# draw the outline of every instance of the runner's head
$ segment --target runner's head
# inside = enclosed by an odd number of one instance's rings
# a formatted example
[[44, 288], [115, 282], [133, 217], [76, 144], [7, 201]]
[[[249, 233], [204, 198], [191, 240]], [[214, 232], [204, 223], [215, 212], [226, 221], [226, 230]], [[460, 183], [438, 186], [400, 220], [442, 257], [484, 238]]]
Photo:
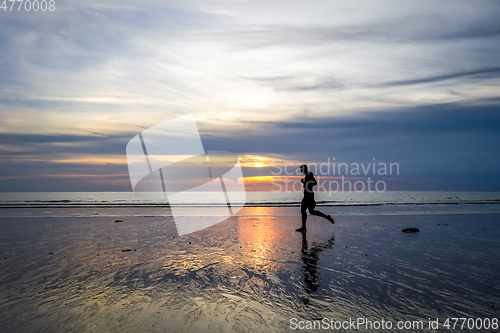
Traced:
[[300, 171], [305, 175], [309, 174], [308, 173], [308, 170], [307, 165], [303, 164], [300, 167]]

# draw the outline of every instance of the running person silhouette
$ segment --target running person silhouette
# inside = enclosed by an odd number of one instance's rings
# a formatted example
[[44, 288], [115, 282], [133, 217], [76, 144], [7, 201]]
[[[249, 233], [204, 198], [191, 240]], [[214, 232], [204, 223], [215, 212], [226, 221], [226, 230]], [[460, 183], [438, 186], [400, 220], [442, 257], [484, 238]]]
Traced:
[[306, 225], [307, 215], [306, 210], [308, 209], [310, 214], [313, 215], [320, 216], [328, 220], [333, 224], [334, 222], [333, 218], [329, 215], [325, 215], [325, 214], [315, 209], [316, 203], [314, 198], [314, 194], [313, 187], [317, 185], [317, 183], [314, 177], [313, 173], [308, 171], [307, 165], [304, 164], [300, 166], [300, 170], [305, 176], [301, 181], [303, 184], [304, 192], [304, 196], [301, 203], [301, 208], [302, 224], [301, 228], [295, 230], [301, 232], [306, 231]]

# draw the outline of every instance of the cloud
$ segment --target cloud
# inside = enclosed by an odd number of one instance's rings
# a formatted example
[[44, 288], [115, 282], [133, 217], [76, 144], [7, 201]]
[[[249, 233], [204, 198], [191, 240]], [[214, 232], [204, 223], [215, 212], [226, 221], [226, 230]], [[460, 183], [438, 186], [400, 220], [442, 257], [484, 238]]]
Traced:
[[422, 158], [431, 163], [417, 162], [407, 168], [415, 173], [444, 175], [451, 165], [458, 164], [461, 171], [474, 166], [460, 159], [480, 161], [483, 171], [492, 169], [497, 160], [486, 164], [497, 139], [494, 128], [499, 123], [493, 112], [498, 104], [500, 33], [500, 4], [496, 1], [412, 2], [390, 1], [238, 1], [183, 1], [109, 2], [71, 0], [57, 5], [57, 11], [48, 13], [5, 12], [0, 23], [0, 152], [3, 159], [3, 172], [14, 175], [52, 169], [70, 174], [124, 173], [118, 164], [92, 166], [79, 163], [94, 155], [102, 157], [121, 155], [128, 139], [145, 128], [186, 113], [195, 113], [207, 143], [206, 150], [222, 150], [311, 161], [332, 154], [348, 160], [370, 156], [412, 162]]
[[[498, 128], [500, 122], [499, 103], [488, 105], [472, 105], [450, 104], [427, 105], [390, 111], [383, 111], [323, 118], [309, 115], [295, 115], [286, 121], [274, 122], [246, 122], [233, 131], [225, 131], [225, 125], [200, 121], [198, 125], [206, 151], [231, 151], [239, 154], [243, 160], [245, 177], [265, 176], [277, 171], [271, 160], [278, 159], [276, 165], [308, 163], [323, 163], [329, 161], [352, 163], [371, 163], [374, 157], [378, 162], [400, 163], [402, 176], [406, 185], [398, 185], [400, 189], [409, 189], [423, 178], [431, 178], [446, 181], [450, 189], [483, 189], [498, 186], [500, 181], [496, 175], [500, 164], [496, 146], [500, 139]], [[101, 190], [108, 186], [107, 190], [130, 190], [126, 175], [127, 169], [124, 149], [129, 139], [136, 134], [99, 136], [89, 135], [26, 135], [5, 133], [0, 135], [2, 146], [0, 170], [4, 178], [0, 182], [0, 189], [4, 191], [16, 189], [15, 180], [28, 178], [49, 190], [74, 188], [81, 186], [87, 190]], [[118, 174], [119, 183], [114, 185], [94, 175], [107, 175]], [[84, 179], [95, 178], [95, 182], [83, 183], [76, 175], [81, 175]], [[437, 189], [443, 183], [435, 182], [432, 188]], [[45, 175], [50, 175], [52, 185], [48, 183]]]
[[381, 83], [375, 86], [381, 87], [398, 86], [403, 86], [419, 84], [426, 83], [431, 83], [463, 78], [470, 81], [483, 81], [486, 79], [494, 79], [500, 77], [500, 66], [495, 68], [490, 68], [472, 71], [460, 72], [424, 78], [408, 80], [397, 81]]
[[5, 147], [0, 146], [0, 155], [4, 162], [10, 159], [14, 159], [19, 160], [23, 158], [28, 159], [33, 159], [50, 161], [51, 160], [75, 159], [75, 156], [90, 156], [94, 155], [99, 157], [100, 161], [104, 157], [124, 154], [126, 143], [136, 134], [130, 135], [110, 135], [106, 136], [84, 135], [53, 135], [21, 134], [14, 134], [0, 133], [0, 141]]
[[271, 87], [277, 91], [299, 91], [318, 90], [322, 89], [329, 90], [340, 90], [344, 88], [344, 84], [338, 79], [317, 77], [309, 75], [300, 76], [264, 77], [259, 77], [247, 78], [248, 80], [256, 82], [260, 85], [267, 87]]
[[[1, 58], [3, 90], [0, 89], [0, 103], [5, 105], [22, 104], [44, 111], [50, 105], [65, 112], [80, 112], [83, 103], [86, 113], [109, 113], [109, 108], [138, 109], [151, 113], [163, 108], [171, 114], [194, 111], [205, 114], [228, 111], [235, 118], [244, 119], [248, 110], [266, 117], [268, 110], [283, 106], [284, 110], [300, 109], [314, 105], [337, 104], [338, 113], [389, 107], [391, 103], [374, 102], [375, 96], [388, 95], [400, 106], [425, 97], [429, 103], [438, 97], [450, 103], [459, 96], [427, 89], [415, 94], [392, 90], [399, 83], [409, 83], [424, 77], [437, 78], [461, 71], [465, 62], [469, 72], [498, 67], [496, 39], [500, 30], [498, 21], [499, 5], [488, 1], [474, 5], [467, 2], [458, 2], [454, 5], [423, 2], [420, 6], [409, 3], [380, 2], [376, 5], [365, 2], [333, 2], [316, 1], [306, 4], [278, 2], [213, 2], [202, 8], [195, 2], [187, 1], [181, 3], [150, 1], [140, 5], [129, 1], [120, 3], [78, 2], [61, 3], [61, 11], [52, 13], [49, 22], [44, 14], [28, 19], [25, 13], [7, 16], [1, 23], [0, 42], [5, 53]], [[453, 84], [451, 76], [448, 80], [456, 92], [472, 91], [472, 98], [485, 98], [485, 89], [476, 91], [462, 81]], [[230, 12], [235, 15], [214, 15], [206, 10], [213, 12]], [[324, 95], [325, 90], [336, 94]], [[376, 86], [381, 81], [389, 84]]]
[[242, 26], [233, 31], [208, 32], [209, 36], [221, 40], [228, 40], [235, 41], [246, 49], [250, 48], [273, 47], [280, 45], [297, 45], [308, 46], [323, 45], [330, 43], [376, 43], [380, 44], [393, 43], [421, 43], [451, 40], [487, 38], [500, 36], [500, 24], [495, 16], [488, 18], [478, 17], [470, 21], [462, 21], [456, 18], [450, 18], [443, 15], [409, 15], [402, 17], [366, 23], [358, 23], [339, 25], [332, 21], [327, 24], [318, 25], [313, 23], [302, 27], [291, 25], [266, 25], [246, 27]]
[[481, 174], [494, 174], [500, 165], [500, 160], [498, 154], [493, 153], [500, 136], [498, 129], [500, 122], [499, 105], [484, 106], [452, 104], [445, 105], [428, 105], [391, 111], [369, 112], [362, 115], [342, 116], [325, 118], [303, 117], [295, 117], [286, 122], [271, 123], [263, 122], [246, 123], [250, 130], [239, 136], [233, 135], [229, 138], [222, 133], [218, 136], [204, 137], [205, 145], [212, 150], [223, 150], [243, 152], [264, 155], [273, 154], [297, 161], [324, 162], [329, 158], [335, 158], [339, 161], [362, 163], [375, 158], [381, 161], [402, 163], [407, 174], [432, 177], [477, 177]]

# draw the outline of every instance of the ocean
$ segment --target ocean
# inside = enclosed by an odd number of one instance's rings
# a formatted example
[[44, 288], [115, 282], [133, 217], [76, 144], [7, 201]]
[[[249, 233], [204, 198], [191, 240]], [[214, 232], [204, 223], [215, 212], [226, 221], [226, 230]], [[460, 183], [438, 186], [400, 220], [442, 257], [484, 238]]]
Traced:
[[[330, 207], [338, 215], [398, 215], [421, 214], [433, 215], [440, 214], [500, 214], [500, 192], [430, 191], [388, 191], [383, 193], [353, 192], [316, 192], [315, 197], [318, 208], [323, 206]], [[148, 207], [155, 208], [168, 207], [168, 203], [162, 194], [142, 192], [16, 192], [7, 193], [0, 193], [0, 208], [91, 208]], [[275, 192], [251, 191], [246, 193], [246, 207], [299, 207], [302, 197], [302, 192]], [[211, 200], [210, 192], [196, 193], [191, 192], [181, 204], [191, 207], [218, 206], [217, 202]], [[161, 215], [169, 215], [169, 210], [155, 210]], [[193, 214], [200, 210], [192, 210]]]

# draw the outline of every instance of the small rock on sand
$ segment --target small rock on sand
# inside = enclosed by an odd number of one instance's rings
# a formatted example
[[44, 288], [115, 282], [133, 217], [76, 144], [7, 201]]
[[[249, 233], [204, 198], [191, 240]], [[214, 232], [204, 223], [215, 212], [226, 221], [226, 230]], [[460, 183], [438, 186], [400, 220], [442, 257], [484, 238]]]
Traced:
[[122, 250], [122, 252], [129, 252], [132, 250], [130, 249], [126, 249]]
[[118, 223], [121, 222], [125, 222], [122, 220], [116, 220], [114, 222]]
[[419, 232], [419, 229], [417, 228], [405, 228], [407, 229], [403, 229], [402, 232], [407, 233]]

